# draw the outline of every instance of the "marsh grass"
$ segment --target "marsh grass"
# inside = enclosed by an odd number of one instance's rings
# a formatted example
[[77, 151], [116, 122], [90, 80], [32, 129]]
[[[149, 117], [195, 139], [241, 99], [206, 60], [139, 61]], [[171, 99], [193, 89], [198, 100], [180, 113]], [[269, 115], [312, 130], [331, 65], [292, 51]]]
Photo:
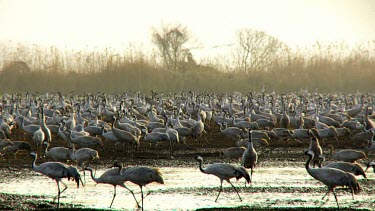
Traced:
[[120, 53], [108, 48], [101, 51], [93, 51], [85, 50], [81, 51], [61, 50], [54, 47], [46, 48], [36, 45], [16, 44], [11, 43], [0, 43], [0, 93], [11, 93], [23, 91], [32, 91], [47, 92], [58, 91], [67, 92], [74, 91], [105, 92], [110, 93], [128, 91], [137, 91], [148, 92], [152, 89], [167, 92], [179, 92], [185, 90], [217, 92], [231, 92], [235, 91], [244, 92], [259, 90], [264, 88], [268, 91], [285, 92], [306, 89], [310, 91], [328, 92], [337, 91], [346, 93], [359, 91], [364, 92], [374, 92], [375, 54], [375, 44], [371, 43], [351, 49], [343, 49], [342, 45], [334, 45], [320, 46], [313, 50], [306, 49], [287, 53], [282, 60], [274, 61], [265, 71], [253, 71], [248, 74], [240, 74], [227, 59], [205, 60], [201, 64], [191, 65], [182, 71], [170, 71], [163, 68], [155, 55], [146, 55], [142, 50], [132, 46], [125, 52]]

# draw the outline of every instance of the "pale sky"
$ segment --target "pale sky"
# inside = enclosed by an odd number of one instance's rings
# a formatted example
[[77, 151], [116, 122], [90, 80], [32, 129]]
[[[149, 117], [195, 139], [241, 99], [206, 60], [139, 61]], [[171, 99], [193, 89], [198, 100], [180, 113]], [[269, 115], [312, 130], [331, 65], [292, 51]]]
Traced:
[[[161, 24], [184, 24], [202, 47], [199, 53], [205, 55], [212, 53], [212, 46], [223, 45], [236, 42], [236, 32], [243, 28], [250, 28], [262, 30], [278, 38], [291, 46], [300, 45], [308, 45], [318, 41], [325, 42], [344, 41], [350, 44], [362, 41], [375, 40], [375, 0], [105, 0], [101, 1], [91, 0], [0, 0], [0, 41], [25, 41], [31, 43], [73, 48], [92, 48], [103, 47], [120, 48], [126, 46], [130, 43], [141, 44], [147, 48], [151, 46], [151, 37], [152, 27], [160, 28]], [[220, 47], [214, 51], [221, 51]]]

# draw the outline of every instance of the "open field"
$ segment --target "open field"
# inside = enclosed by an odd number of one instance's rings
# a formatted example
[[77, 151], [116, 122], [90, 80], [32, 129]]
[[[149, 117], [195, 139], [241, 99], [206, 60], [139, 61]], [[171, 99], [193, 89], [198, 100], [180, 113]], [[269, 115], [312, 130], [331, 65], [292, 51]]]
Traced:
[[[168, 158], [169, 150], [164, 150], [158, 155], [155, 150], [145, 144], [143, 149], [122, 157], [122, 153], [110, 154], [100, 150], [100, 160], [92, 165], [97, 169], [98, 176], [115, 160], [123, 162], [125, 166], [145, 165], [160, 168], [165, 180], [165, 185], [150, 184], [147, 189], [152, 192], [145, 200], [145, 210], [174, 210], [219, 209], [240, 207], [250, 210], [336, 210], [336, 204], [332, 194], [328, 200], [320, 200], [326, 190], [325, 186], [308, 175], [303, 165], [307, 157], [303, 155], [303, 147], [297, 143], [290, 143], [291, 147], [284, 147], [282, 142], [270, 146], [271, 152], [259, 152], [259, 164], [255, 170], [251, 186], [244, 187], [244, 179], [233, 184], [239, 188], [242, 202], [238, 198], [228, 183], [224, 182], [224, 190], [217, 203], [214, 202], [219, 186], [219, 181], [216, 177], [203, 174], [199, 171], [194, 156], [199, 154], [205, 158], [204, 163], [223, 162], [237, 163], [219, 156], [219, 151], [232, 145], [231, 141], [221, 137], [220, 133], [216, 127], [211, 133], [215, 135], [209, 137], [209, 144], [200, 145], [190, 140], [187, 146], [177, 146], [174, 159]], [[0, 209], [26, 210], [33, 209], [39, 210], [56, 208], [52, 198], [56, 195], [56, 183], [46, 177], [34, 172], [30, 167], [31, 159], [26, 152], [17, 154], [18, 160], [9, 157], [1, 161], [1, 175], [0, 184], [1, 194]], [[100, 184], [96, 186], [86, 173], [87, 185], [83, 188], [77, 189], [72, 181], [68, 183], [69, 187], [62, 197], [62, 208], [82, 210], [99, 209], [108, 209], [113, 191], [112, 186]], [[342, 210], [372, 210], [375, 204], [373, 197], [374, 192], [375, 174], [368, 172], [368, 180], [358, 178], [363, 191], [352, 200], [349, 192], [345, 189], [338, 189], [337, 193]], [[116, 210], [129, 209], [135, 209], [135, 204], [129, 193], [123, 189], [118, 188], [116, 199], [112, 208]], [[138, 187], [129, 183], [128, 187], [135, 191], [138, 198], [141, 194]], [[36, 163], [40, 163], [46, 159], [39, 159]], [[161, 148], [167, 147], [163, 142]]]
[[[322, 152], [326, 159], [324, 165], [333, 162], [331, 158], [329, 144], [334, 145], [336, 151], [343, 149], [354, 149], [362, 151], [366, 148], [372, 149], [373, 130], [365, 126], [372, 126], [373, 118], [372, 95], [344, 96], [301, 93], [300, 98], [293, 94], [283, 95], [251, 93], [244, 98], [238, 93], [229, 97], [230, 101], [223, 100], [224, 96], [200, 94], [195, 98], [193, 93], [179, 96], [158, 96], [157, 92], [150, 97], [135, 93], [135, 98], [131, 93], [124, 95], [103, 95], [71, 96], [64, 99], [62, 95], [35, 95], [20, 99], [20, 95], [13, 96], [5, 95], [3, 101], [2, 126], [8, 123], [13, 126], [9, 135], [14, 147], [17, 141], [26, 141], [22, 149], [28, 146], [39, 155], [36, 165], [53, 159], [44, 157], [44, 150], [37, 146], [31, 135], [26, 132], [25, 119], [34, 120], [43, 127], [47, 121], [50, 126], [54, 120], [60, 118], [58, 134], [52, 133], [49, 149], [59, 146], [75, 145], [77, 149], [88, 147], [97, 150], [100, 158], [89, 163], [98, 177], [117, 160], [126, 167], [137, 166], [146, 166], [158, 168], [163, 176], [165, 184], [152, 183], [147, 186], [144, 210], [246, 209], [251, 210], [337, 210], [337, 205], [332, 194], [327, 198], [321, 200], [327, 189], [326, 186], [309, 175], [305, 168], [307, 157], [304, 152], [315, 140], [320, 140]], [[23, 150], [14, 155], [9, 147], [1, 150], [2, 156], [0, 162], [0, 209], [29, 210], [55, 209], [57, 204], [54, 200], [57, 193], [56, 183], [47, 177], [34, 171], [31, 167], [32, 160], [27, 149]], [[240, 138], [245, 139], [249, 133], [247, 129], [236, 126], [238, 119], [256, 124], [258, 128], [252, 129], [253, 144], [258, 153], [258, 161], [250, 184], [245, 187], [244, 180], [231, 180], [238, 189], [241, 200], [227, 182], [223, 183], [223, 191], [215, 203], [221, 182], [217, 177], [200, 172], [195, 156], [200, 155], [204, 158], [203, 167], [213, 163], [228, 163], [241, 165], [240, 160], [232, 160], [222, 156], [222, 151], [237, 144], [236, 139]], [[61, 196], [61, 209], [108, 209], [113, 195], [113, 186], [104, 184], [96, 185], [87, 171], [85, 177], [81, 170], [81, 175], [86, 181], [85, 187], [77, 188], [73, 181], [67, 181], [69, 187]], [[268, 118], [251, 111], [262, 101], [271, 99], [280, 104], [289, 101], [304, 112], [304, 128], [311, 128], [308, 132], [309, 137], [298, 141], [290, 138], [297, 133], [294, 107], [287, 107], [291, 120], [286, 129], [281, 127], [281, 122], [275, 117], [283, 111], [274, 111], [275, 118], [272, 126], [264, 126], [262, 121]], [[336, 187], [338, 202], [342, 210], [373, 210], [375, 203], [373, 196], [375, 191], [374, 186], [375, 176], [371, 168], [367, 173], [367, 180], [360, 176], [356, 177], [361, 190], [353, 199], [347, 187]], [[309, 116], [320, 115], [312, 113], [315, 109], [308, 110], [314, 100], [321, 101], [321, 113], [325, 113], [329, 104], [332, 114], [339, 112], [336, 105], [345, 101], [347, 106], [341, 116], [342, 121], [337, 127], [329, 126], [330, 130], [338, 131], [350, 126], [343, 123], [354, 120], [354, 127], [349, 134], [343, 135], [336, 132], [333, 136], [324, 138], [323, 130], [315, 128], [324, 120], [323, 115], [309, 123]], [[194, 121], [193, 126], [184, 143], [182, 136], [177, 144], [171, 135], [149, 140], [150, 134], [157, 134], [152, 127], [162, 120], [151, 121], [156, 113], [164, 115], [166, 124], [178, 128], [172, 121], [175, 115], [174, 111], [180, 111], [181, 121]], [[100, 127], [99, 142], [79, 142], [77, 137], [95, 137], [89, 134], [73, 136], [73, 132], [87, 132], [89, 127], [85, 124], [83, 131], [68, 124], [72, 120], [79, 122], [83, 114], [90, 116], [84, 122], [89, 122], [90, 127]], [[113, 210], [136, 210], [136, 204], [128, 191], [117, 187], [117, 195], [112, 206]], [[206, 121], [203, 135], [193, 138], [203, 114], [193, 113], [207, 109], [202, 101], [208, 98], [216, 102], [207, 107], [215, 111], [210, 122]], [[132, 124], [141, 129], [132, 142], [121, 135], [125, 119], [136, 116], [138, 120]], [[222, 116], [233, 131], [240, 131], [239, 135], [230, 137], [226, 130], [218, 125], [220, 113], [236, 117], [236, 122], [232, 117]], [[369, 161], [374, 161], [374, 153], [370, 149], [367, 158], [357, 161], [364, 169]], [[128, 181], [126, 185], [135, 192], [138, 201], [140, 199], [140, 188]], [[117, 141], [108, 141], [103, 135], [109, 131], [116, 132]], [[250, 109], [234, 113], [235, 107], [240, 108], [240, 102], [247, 102]], [[77, 166], [71, 154], [66, 158], [69, 165]], [[192, 100], [199, 102], [199, 106], [189, 107]], [[279, 129], [288, 130], [281, 135], [275, 135]], [[27, 114], [26, 103], [35, 116]], [[118, 113], [108, 110], [115, 108], [123, 113]], [[62, 134], [69, 134], [68, 140], [63, 139]], [[140, 118], [147, 118], [143, 121], [148, 126], [142, 125]], [[162, 123], [157, 129], [167, 129]], [[140, 113], [136, 114], [137, 109], [144, 112], [145, 116]], [[11, 118], [8, 113], [16, 113]], [[198, 120], [193, 120], [192, 116], [197, 116]], [[2, 139], [7, 136], [4, 131]], [[94, 114], [99, 110], [101, 115]], [[260, 102], [254, 102], [258, 97]], [[143, 99], [148, 102], [142, 104]], [[330, 103], [323, 102], [330, 99]], [[301, 105], [308, 104], [306, 108]], [[261, 135], [255, 139], [256, 134]], [[92, 118], [96, 119], [93, 124]]]

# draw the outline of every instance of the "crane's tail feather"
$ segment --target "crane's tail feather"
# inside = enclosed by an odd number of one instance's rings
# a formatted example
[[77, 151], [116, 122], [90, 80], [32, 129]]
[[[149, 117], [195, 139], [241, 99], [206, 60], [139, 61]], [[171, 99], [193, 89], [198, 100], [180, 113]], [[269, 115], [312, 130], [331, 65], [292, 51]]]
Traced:
[[70, 166], [69, 169], [68, 179], [69, 181], [72, 177], [72, 181], [73, 179], [77, 184], [77, 188], [79, 188], [79, 182], [81, 181], [82, 186], [84, 186], [80, 175], [78, 171], [75, 167]]

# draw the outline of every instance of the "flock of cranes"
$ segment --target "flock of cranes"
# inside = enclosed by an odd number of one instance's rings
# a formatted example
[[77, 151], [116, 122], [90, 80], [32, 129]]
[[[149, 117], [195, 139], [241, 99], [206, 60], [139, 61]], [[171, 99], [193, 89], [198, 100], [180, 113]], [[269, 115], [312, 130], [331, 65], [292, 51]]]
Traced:
[[[305, 154], [309, 156], [305, 166], [307, 173], [329, 187], [326, 195], [332, 192], [339, 207], [334, 188], [338, 186], [348, 186], [353, 194], [358, 193], [361, 189], [354, 175], [361, 175], [366, 178], [365, 172], [357, 160], [367, 160], [375, 150], [374, 94], [346, 95], [335, 93], [326, 94], [302, 92], [283, 94], [270, 93], [226, 94], [185, 92], [172, 94], [158, 93], [152, 91], [151, 96], [139, 92], [107, 95], [102, 93], [93, 94], [87, 93], [80, 95], [72, 93], [65, 95], [61, 93], [3, 95], [0, 104], [0, 152], [2, 157], [13, 153], [15, 160], [17, 152], [27, 150], [33, 158], [32, 166], [34, 170], [55, 180], [58, 187], [58, 207], [61, 193], [68, 188], [61, 178], [72, 178], [78, 183], [83, 183], [77, 169], [64, 163], [70, 160], [76, 163], [84, 173], [90, 171], [92, 179], [97, 183], [111, 184], [115, 188], [110, 208], [115, 198], [117, 185], [128, 189], [133, 196], [138, 206], [143, 208], [143, 186], [152, 182], [165, 183], [158, 169], [142, 166], [123, 168], [121, 164], [115, 163], [114, 168], [106, 170], [98, 179], [94, 174], [89, 162], [100, 158], [99, 154], [103, 150], [114, 152], [121, 151], [124, 156], [131, 156], [129, 152], [140, 151], [145, 144], [152, 144], [157, 146], [162, 142], [168, 142], [169, 157], [174, 160], [176, 145], [180, 148], [187, 147], [190, 141], [195, 141], [204, 147], [210, 144], [207, 138], [214, 132], [213, 127], [217, 127], [220, 134], [234, 145], [224, 151], [224, 157], [239, 160], [242, 166], [224, 163], [216, 163], [202, 167], [203, 159], [200, 155], [196, 157], [201, 172], [217, 176], [221, 180], [220, 189], [215, 201], [217, 201], [222, 190], [222, 184], [225, 179], [231, 185], [242, 202], [239, 192], [229, 180], [244, 178], [249, 184], [259, 158], [256, 148], [270, 147], [277, 143], [285, 146], [296, 141], [304, 145], [310, 144]], [[126, 180], [138, 184], [141, 190], [142, 206], [140, 206], [133, 192], [125, 186]], [[340, 161], [324, 165], [326, 158], [323, 152], [326, 142], [330, 142], [330, 159]], [[351, 145], [361, 149], [345, 149], [334, 153], [333, 145], [340, 147], [350, 140]], [[48, 160], [38, 166], [34, 164], [38, 156], [36, 151]], [[21, 134], [23, 141], [15, 141], [16, 134]], [[374, 162], [368, 162], [366, 170], [375, 166]], [[64, 185], [64, 189], [60, 191], [60, 182]], [[250, 174], [245, 170], [250, 168]]]

